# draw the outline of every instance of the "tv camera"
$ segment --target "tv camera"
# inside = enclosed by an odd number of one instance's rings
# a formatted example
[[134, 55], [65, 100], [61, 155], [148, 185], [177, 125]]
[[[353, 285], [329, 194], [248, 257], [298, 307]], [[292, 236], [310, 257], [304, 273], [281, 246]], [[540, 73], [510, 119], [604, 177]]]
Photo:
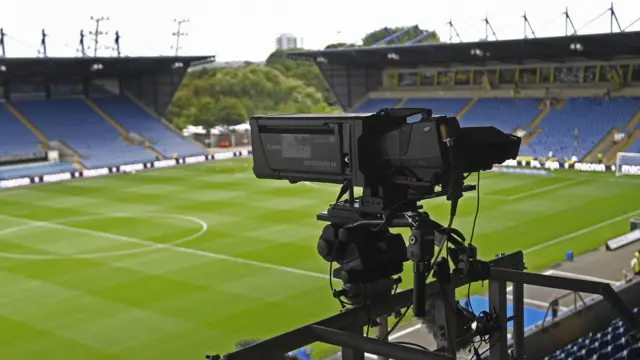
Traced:
[[[334, 297], [347, 299], [349, 305], [364, 303], [390, 295], [401, 279], [392, 277], [403, 272], [403, 263], [409, 260], [413, 263], [414, 284], [413, 312], [415, 317], [424, 318], [428, 309], [424, 289], [428, 277], [432, 272], [439, 281], [449, 281], [451, 275], [465, 275], [480, 280], [488, 277], [488, 264], [476, 259], [476, 248], [464, 244], [464, 235], [451, 227], [459, 200], [465, 191], [475, 190], [475, 185], [464, 185], [465, 174], [491, 169], [494, 165], [517, 157], [521, 138], [503, 132], [494, 127], [461, 127], [456, 117], [434, 116], [431, 110], [419, 108], [394, 108], [366, 114], [302, 114], [256, 116], [250, 119], [255, 177], [263, 179], [280, 179], [297, 182], [333, 183], [343, 185], [336, 200], [326, 211], [318, 214], [316, 219], [327, 222], [318, 241], [317, 249], [322, 259], [340, 265], [331, 276], [345, 283], [342, 289], [334, 292]], [[444, 196], [452, 203], [448, 226], [437, 223], [422, 208], [419, 201]], [[404, 227], [412, 229], [406, 246], [401, 234], [390, 233], [390, 227]], [[453, 246], [449, 254], [456, 268], [449, 272], [449, 261], [437, 257], [448, 244]], [[356, 197], [354, 187], [362, 187], [362, 195]], [[434, 259], [435, 246], [440, 248]]]

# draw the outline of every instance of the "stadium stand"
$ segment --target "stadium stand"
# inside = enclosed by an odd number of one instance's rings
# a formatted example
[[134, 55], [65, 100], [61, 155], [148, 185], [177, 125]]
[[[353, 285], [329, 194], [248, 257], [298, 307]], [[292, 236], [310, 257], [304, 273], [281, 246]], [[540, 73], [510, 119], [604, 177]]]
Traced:
[[76, 152], [81, 155], [81, 162], [89, 168], [104, 167], [139, 162], [151, 161], [155, 160], [155, 155], [139, 146], [128, 145], [121, 137], [119, 133], [112, 127], [97, 113], [81, 99], [59, 99], [55, 100], [42, 100], [20, 101], [13, 103], [14, 107], [18, 110], [50, 139], [60, 141]]
[[[0, 172], [1, 177], [33, 176], [69, 170], [72, 162], [76, 169], [97, 168], [152, 161], [174, 155], [185, 156], [204, 153], [203, 149], [181, 137], [178, 132], [145, 111], [140, 106], [155, 114], [164, 114], [170, 103], [174, 93], [191, 64], [212, 62], [212, 57], [76, 58], [44, 58], [2, 58], [3, 69], [11, 69], [0, 73], [0, 93], [6, 103], [0, 103], [0, 157], [28, 152], [32, 158], [17, 160], [13, 157], [4, 162]], [[58, 150], [58, 154], [51, 159], [60, 159], [61, 164], [47, 163], [49, 152]], [[103, 111], [89, 99], [95, 99], [106, 109]], [[114, 121], [105, 112], [112, 114], [119, 122]], [[18, 163], [26, 166], [12, 166]], [[35, 152], [40, 154], [36, 160]]]
[[[618, 360], [633, 360], [640, 359], [640, 345], [631, 343], [628, 339], [629, 329], [620, 319], [615, 319], [608, 328], [595, 334], [586, 335], [575, 342], [558, 350], [552, 355], [545, 357], [545, 360], [588, 360], [586, 359], [605, 360], [613, 359]], [[633, 313], [640, 314], [640, 308], [635, 308]]]
[[512, 132], [518, 127], [524, 127], [535, 118], [540, 111], [538, 107], [541, 99], [479, 99], [460, 119], [461, 125], [466, 126], [495, 126], [505, 132]]
[[640, 106], [640, 98], [613, 98], [608, 101], [601, 98], [597, 99], [585, 98], [569, 98], [561, 109], [553, 109], [541, 123], [542, 130], [529, 144], [523, 155], [546, 156], [546, 152], [553, 151], [555, 157], [563, 157], [570, 158], [573, 154], [582, 159], [611, 128], [622, 128], [633, 116]]
[[640, 153], [640, 128], [636, 130], [633, 136], [635, 137], [635, 138], [628, 148], [624, 151], [635, 153]]
[[93, 100], [97, 106], [126, 129], [136, 133], [143, 137], [162, 154], [166, 157], [172, 157], [174, 153], [182, 157], [202, 154], [203, 151], [161, 123], [156, 119], [138, 106], [132, 101], [125, 97], [112, 96], [108, 97], [97, 98]]
[[6, 108], [4, 104], [0, 104], [0, 156], [19, 154], [31, 152], [43, 151], [38, 145], [39, 139], [31, 132]]

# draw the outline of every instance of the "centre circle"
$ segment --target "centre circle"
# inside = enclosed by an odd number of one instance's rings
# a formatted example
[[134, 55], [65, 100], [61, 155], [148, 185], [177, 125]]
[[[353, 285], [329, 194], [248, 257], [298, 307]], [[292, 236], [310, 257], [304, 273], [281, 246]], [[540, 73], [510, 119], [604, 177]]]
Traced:
[[[75, 221], [95, 219], [102, 219], [120, 217], [147, 218], [154, 217], [185, 220], [200, 225], [200, 230], [196, 233], [186, 237], [166, 243], [151, 244], [148, 246], [139, 248], [124, 250], [105, 252], [86, 253], [62, 255], [50, 254], [19, 254], [0, 252], [0, 258], [8, 258], [32, 260], [73, 259], [84, 259], [99, 258], [137, 253], [163, 248], [175, 246], [190, 241], [199, 237], [207, 231], [208, 227], [207, 223], [200, 219], [191, 216], [171, 214], [137, 214], [117, 213], [115, 214], [100, 214], [66, 218], [55, 220], [38, 222], [28, 219], [20, 219], [26, 222], [26, 224], [6, 229], [0, 231], [0, 235], [38, 227], [47, 227], [48, 224], [54, 224], [59, 225]], [[88, 229], [80, 229], [107, 236], [115, 236], [115, 234], [105, 233]], [[138, 239], [134, 239], [146, 242], [148, 240]]]

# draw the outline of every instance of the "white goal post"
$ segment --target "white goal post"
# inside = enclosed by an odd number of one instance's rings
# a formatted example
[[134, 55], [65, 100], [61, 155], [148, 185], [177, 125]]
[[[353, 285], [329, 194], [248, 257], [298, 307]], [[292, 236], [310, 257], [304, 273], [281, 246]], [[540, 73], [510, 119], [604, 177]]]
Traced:
[[616, 163], [616, 176], [627, 175], [640, 175], [640, 153], [629, 153], [621, 152], [617, 154]]

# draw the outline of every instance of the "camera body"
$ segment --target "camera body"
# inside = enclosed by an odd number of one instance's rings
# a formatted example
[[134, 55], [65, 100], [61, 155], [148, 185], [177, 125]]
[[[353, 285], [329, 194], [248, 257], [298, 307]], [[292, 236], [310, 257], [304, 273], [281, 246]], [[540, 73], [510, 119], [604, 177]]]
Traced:
[[447, 187], [453, 171], [461, 174], [491, 169], [493, 165], [518, 156], [520, 138], [510, 134], [506, 134], [493, 127], [461, 127], [455, 117], [433, 116], [430, 109], [397, 109], [382, 109], [376, 113], [362, 114], [304, 114], [255, 116], [250, 119], [254, 163], [253, 170], [256, 178], [343, 184], [372, 189], [384, 187], [398, 197], [414, 196], [420, 198], [433, 193], [435, 186]]
[[[342, 184], [342, 188], [335, 203], [331, 204], [327, 211], [318, 214], [318, 220], [329, 222], [318, 241], [318, 252], [327, 262], [340, 264], [332, 275], [345, 283], [344, 296], [353, 301], [390, 291], [394, 283], [390, 278], [402, 272], [404, 262], [409, 260], [414, 263], [414, 285], [417, 305], [426, 302], [421, 293], [432, 265], [436, 233], [449, 234], [421, 210], [420, 200], [446, 195], [452, 204], [452, 217], [464, 191], [472, 190], [473, 186], [465, 186], [463, 174], [490, 169], [496, 164], [517, 156], [521, 138], [500, 131], [494, 127], [461, 127], [455, 117], [433, 116], [430, 109], [397, 109], [382, 109], [376, 113], [362, 114], [301, 114], [256, 116], [250, 119], [254, 163], [253, 170], [257, 178]], [[391, 227], [411, 227], [411, 236], [407, 247], [401, 235], [389, 232]], [[414, 315], [421, 316], [425, 306], [415, 306]], [[355, 198], [353, 187], [363, 187], [362, 195]], [[341, 202], [342, 196], [349, 194], [348, 199]]]

